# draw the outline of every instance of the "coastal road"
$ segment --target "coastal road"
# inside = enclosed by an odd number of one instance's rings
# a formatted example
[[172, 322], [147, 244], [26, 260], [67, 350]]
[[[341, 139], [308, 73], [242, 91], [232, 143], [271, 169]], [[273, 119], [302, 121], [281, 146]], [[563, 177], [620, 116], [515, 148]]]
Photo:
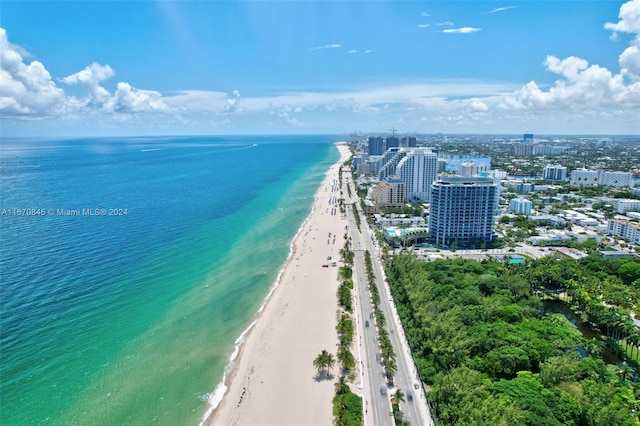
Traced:
[[[368, 404], [368, 411], [373, 411], [373, 424], [378, 425], [388, 424], [393, 425], [393, 419], [390, 415], [391, 409], [389, 395], [397, 389], [401, 389], [405, 396], [405, 401], [399, 404], [405, 418], [412, 425], [433, 425], [428, 405], [400, 322], [378, 257], [379, 251], [374, 245], [371, 232], [364, 216], [361, 214], [361, 232], [357, 229], [351, 204], [358, 199], [347, 200], [345, 202], [347, 210], [347, 217], [354, 255], [354, 265], [360, 314], [363, 322], [369, 321], [370, 327], [363, 327], [362, 340], [365, 348], [366, 368], [368, 379], [370, 400]], [[387, 390], [386, 396], [381, 393], [380, 388], [386, 384], [383, 367], [376, 357], [379, 352], [374, 321], [370, 316], [373, 310], [367, 285], [364, 255], [366, 249], [371, 255], [374, 273], [381, 300], [380, 307], [387, 321], [387, 330], [396, 355], [398, 369], [394, 379], [395, 388]], [[408, 400], [411, 395], [412, 401]]]
[[356, 304], [355, 308], [358, 316], [358, 340], [360, 349], [361, 367], [364, 374], [362, 381], [363, 387], [362, 391], [365, 415], [365, 425], [394, 425], [393, 418], [389, 415], [391, 408], [388, 394], [382, 394], [380, 390], [382, 386], [387, 390], [382, 363], [378, 362], [379, 353], [375, 321], [370, 317], [373, 309], [367, 284], [364, 256], [362, 237], [358, 231], [351, 211], [351, 206], [347, 206], [348, 224], [352, 240], [352, 250], [354, 254], [354, 280], [356, 291]]

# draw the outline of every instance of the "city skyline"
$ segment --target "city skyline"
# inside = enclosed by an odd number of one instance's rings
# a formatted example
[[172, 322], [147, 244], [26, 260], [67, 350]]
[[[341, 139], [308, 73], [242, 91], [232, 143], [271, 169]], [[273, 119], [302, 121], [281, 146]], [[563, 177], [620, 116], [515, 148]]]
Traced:
[[386, 132], [397, 127], [403, 133], [606, 134], [640, 134], [640, 0], [626, 1], [535, 1], [335, 2], [329, 1], [203, 2], [57, 2], [3, 2], [0, 26], [0, 117], [3, 136], [76, 136], [214, 134]]

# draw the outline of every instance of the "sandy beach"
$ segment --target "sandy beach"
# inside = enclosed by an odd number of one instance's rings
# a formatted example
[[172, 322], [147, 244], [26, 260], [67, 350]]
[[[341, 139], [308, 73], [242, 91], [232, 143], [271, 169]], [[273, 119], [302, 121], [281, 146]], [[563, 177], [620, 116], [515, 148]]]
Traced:
[[339, 262], [339, 250], [343, 246], [346, 221], [341, 217], [337, 200], [341, 197], [338, 185], [339, 167], [349, 156], [347, 144], [337, 144], [341, 156], [340, 160], [330, 168], [315, 197], [312, 211], [291, 245], [291, 255], [280, 276], [279, 282], [250, 331], [246, 335], [238, 356], [227, 373], [226, 385], [228, 389], [219, 405], [204, 421], [204, 425], [296, 425], [332, 425], [332, 400], [334, 392], [334, 380], [317, 381], [313, 360], [324, 349], [335, 354], [338, 341], [335, 329], [338, 310], [336, 293], [338, 286], [338, 267], [331, 266], [333, 261]]

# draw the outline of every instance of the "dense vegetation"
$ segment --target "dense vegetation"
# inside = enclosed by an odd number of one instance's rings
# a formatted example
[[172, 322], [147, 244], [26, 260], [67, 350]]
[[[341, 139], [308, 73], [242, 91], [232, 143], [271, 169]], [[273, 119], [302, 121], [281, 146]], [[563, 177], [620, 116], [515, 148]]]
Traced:
[[[628, 306], [637, 304], [640, 271], [634, 265], [623, 267], [625, 263], [591, 259], [581, 263], [571, 260], [557, 260], [551, 257], [528, 263], [525, 267], [509, 267], [494, 261], [479, 262], [461, 259], [420, 262], [410, 255], [398, 255], [388, 264], [387, 275], [421, 378], [431, 390], [428, 395], [438, 424], [479, 425], [639, 425], [640, 394], [637, 384], [629, 380], [629, 368], [607, 365], [599, 356], [599, 350], [591, 350], [589, 356], [581, 357], [578, 347], [598, 348], [598, 343], [584, 339], [578, 329], [562, 315], [544, 313], [539, 294], [570, 294], [569, 299], [583, 309], [580, 314], [610, 335], [633, 342], [633, 328], [628, 327]], [[603, 323], [604, 311], [617, 320]]]

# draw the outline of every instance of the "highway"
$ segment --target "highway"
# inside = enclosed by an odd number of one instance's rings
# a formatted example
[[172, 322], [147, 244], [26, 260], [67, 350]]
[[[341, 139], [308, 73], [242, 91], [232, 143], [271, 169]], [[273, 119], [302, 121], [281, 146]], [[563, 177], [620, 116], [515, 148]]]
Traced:
[[[390, 400], [391, 395], [399, 388], [405, 396], [405, 401], [400, 403], [400, 408], [406, 420], [412, 425], [433, 425], [427, 402], [414, 365], [413, 360], [391, 297], [378, 256], [378, 250], [375, 246], [365, 217], [361, 214], [361, 231], [358, 230], [352, 209], [352, 203], [360, 201], [355, 197], [344, 197], [349, 234], [352, 240], [351, 249], [354, 253], [354, 281], [356, 288], [356, 307], [360, 362], [364, 372], [361, 383], [365, 414], [365, 425], [394, 425]], [[395, 352], [398, 367], [394, 380], [395, 388], [387, 388], [383, 365], [380, 361], [375, 321], [372, 317], [373, 309], [367, 282], [364, 254], [367, 249], [371, 255], [375, 277], [381, 300], [379, 307], [384, 314], [387, 323], [386, 327]], [[348, 173], [343, 173], [344, 184], [348, 185], [351, 180]], [[380, 388], [386, 389], [384, 395]], [[365, 326], [368, 320], [369, 326]], [[412, 401], [408, 400], [411, 395]]]

